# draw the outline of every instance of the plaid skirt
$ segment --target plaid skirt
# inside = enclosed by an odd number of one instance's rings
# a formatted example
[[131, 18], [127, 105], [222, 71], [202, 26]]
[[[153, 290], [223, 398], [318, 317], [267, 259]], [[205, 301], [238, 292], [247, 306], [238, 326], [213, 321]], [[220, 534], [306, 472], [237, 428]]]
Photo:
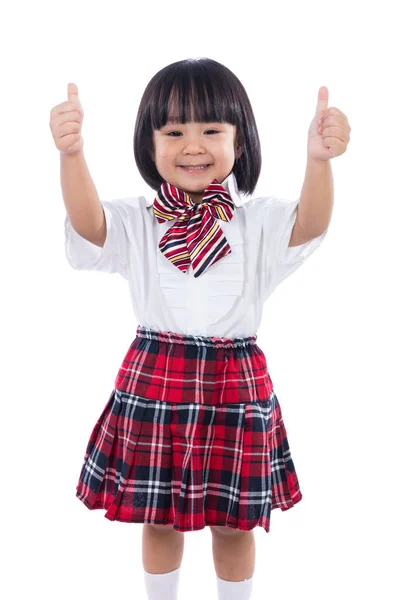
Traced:
[[280, 407], [268, 372], [265, 355], [256, 343], [257, 335], [244, 338], [218, 338], [158, 331], [138, 325], [136, 336], [125, 356], [116, 378], [113, 390], [90, 436], [75, 495], [90, 509], [104, 509], [106, 519], [124, 522], [170, 524], [178, 531], [195, 531], [211, 525], [247, 530], [260, 526], [269, 533], [271, 510], [278, 507], [284, 512], [302, 499]]

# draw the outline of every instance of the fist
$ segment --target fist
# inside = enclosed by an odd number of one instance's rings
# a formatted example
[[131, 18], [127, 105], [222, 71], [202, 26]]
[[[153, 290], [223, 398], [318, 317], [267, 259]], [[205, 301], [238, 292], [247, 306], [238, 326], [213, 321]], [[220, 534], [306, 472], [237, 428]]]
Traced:
[[83, 151], [83, 140], [81, 136], [81, 131], [84, 113], [82, 106], [79, 99], [77, 86], [73, 83], [68, 83], [68, 100], [54, 107], [50, 113], [50, 127], [56, 147], [62, 153], [70, 155]]

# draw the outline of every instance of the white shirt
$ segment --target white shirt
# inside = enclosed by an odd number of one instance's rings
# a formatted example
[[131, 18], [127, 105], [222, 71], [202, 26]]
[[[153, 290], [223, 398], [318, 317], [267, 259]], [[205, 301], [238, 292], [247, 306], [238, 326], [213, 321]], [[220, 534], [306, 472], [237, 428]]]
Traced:
[[191, 266], [184, 274], [162, 254], [158, 247], [159, 241], [176, 220], [158, 223], [153, 211], [153, 203], [156, 193], [149, 200], [142, 196], [102, 202], [107, 225], [107, 236], [103, 249], [80, 236], [73, 228], [67, 214], [65, 220], [65, 249], [68, 262], [75, 269], [118, 273], [128, 281], [133, 312], [139, 324], [156, 330], [203, 336], [230, 337], [247, 337], [256, 333], [261, 321], [264, 302], [284, 279], [295, 271], [317, 248], [326, 236], [327, 231], [318, 237], [300, 246], [288, 247], [296, 216], [299, 199], [290, 202], [271, 196], [244, 200], [237, 189], [236, 176], [232, 173], [221, 183], [230, 194], [235, 205], [234, 217], [228, 222], [217, 220], [231, 248], [232, 252], [215, 263], [196, 279]]

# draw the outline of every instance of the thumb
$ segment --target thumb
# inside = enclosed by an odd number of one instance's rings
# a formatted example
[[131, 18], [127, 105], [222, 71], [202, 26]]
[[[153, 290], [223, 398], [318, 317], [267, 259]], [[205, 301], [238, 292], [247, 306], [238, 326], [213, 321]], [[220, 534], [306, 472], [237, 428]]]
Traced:
[[320, 117], [328, 107], [329, 94], [328, 89], [326, 86], [320, 86], [318, 94], [318, 98], [316, 110], [316, 117]]
[[79, 104], [78, 88], [76, 84], [72, 83], [68, 83], [68, 101], [72, 101], [70, 100], [77, 101]]

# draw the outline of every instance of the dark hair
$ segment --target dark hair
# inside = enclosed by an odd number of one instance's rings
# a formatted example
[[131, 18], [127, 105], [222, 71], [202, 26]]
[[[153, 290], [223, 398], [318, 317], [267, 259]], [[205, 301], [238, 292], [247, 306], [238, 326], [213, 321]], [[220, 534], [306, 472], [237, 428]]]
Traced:
[[181, 60], [166, 66], [153, 76], [143, 94], [138, 111], [134, 133], [134, 156], [139, 171], [146, 183], [157, 191], [163, 182], [153, 160], [153, 129], [158, 130], [166, 124], [173, 101], [175, 105], [176, 113], [182, 123], [190, 121], [201, 122], [226, 122], [236, 126], [236, 143], [242, 150], [241, 155], [236, 159], [232, 170], [235, 175], [239, 191], [245, 194], [253, 193], [261, 171], [261, 153], [260, 142], [253, 112], [249, 99], [244, 87], [237, 77], [225, 66], [209, 58]]

